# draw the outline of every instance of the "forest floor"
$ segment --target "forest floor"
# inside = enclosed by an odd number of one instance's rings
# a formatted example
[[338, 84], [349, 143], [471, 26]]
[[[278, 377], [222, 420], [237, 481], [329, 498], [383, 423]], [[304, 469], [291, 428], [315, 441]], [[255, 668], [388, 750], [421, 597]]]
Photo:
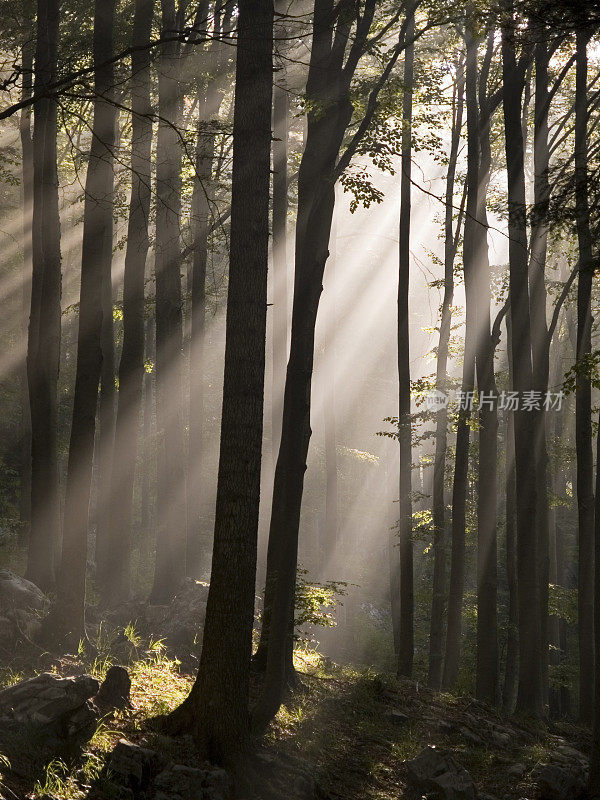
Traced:
[[[256, 795], [261, 800], [397, 800], [405, 795], [406, 762], [429, 746], [450, 750], [476, 783], [480, 799], [508, 800], [539, 797], [533, 772], [541, 763], [569, 764], [589, 750], [589, 732], [564, 722], [547, 724], [509, 718], [468, 696], [435, 693], [420, 684], [370, 670], [339, 666], [307, 652], [298, 654], [300, 686], [281, 709], [266, 739], [254, 756]], [[158, 641], [145, 648], [136, 644], [128, 668], [132, 679], [131, 708], [113, 713], [101, 721], [92, 739], [75, 758], [57, 759], [41, 767], [33, 755], [20, 758], [18, 765], [5, 763], [0, 755], [0, 798], [74, 800], [118, 797], [103, 778], [106, 759], [120, 738], [149, 747], [181, 764], [198, 765], [191, 738], [172, 739], [151, 730], [146, 721], [175, 707], [187, 695], [193, 679]], [[87, 659], [84, 652], [54, 664], [53, 669], [64, 675], [88, 672], [101, 679], [113, 659], [106, 652]], [[5, 669], [0, 676], [2, 685], [12, 684], [36, 671]]]

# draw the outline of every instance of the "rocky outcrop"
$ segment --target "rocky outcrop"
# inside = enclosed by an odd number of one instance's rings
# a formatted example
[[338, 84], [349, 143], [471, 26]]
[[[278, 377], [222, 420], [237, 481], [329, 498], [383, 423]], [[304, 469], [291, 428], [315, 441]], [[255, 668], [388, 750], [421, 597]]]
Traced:
[[4, 612], [18, 609], [32, 611], [42, 611], [48, 606], [49, 602], [48, 598], [44, 594], [35, 584], [7, 570], [0, 570], [0, 611]]
[[154, 800], [230, 800], [232, 793], [231, 781], [227, 773], [222, 769], [209, 767], [201, 769], [180, 765], [172, 765], [160, 773], [156, 778]]
[[154, 633], [158, 632], [171, 647], [178, 648], [193, 649], [197, 640], [198, 635], [204, 624], [208, 594], [209, 584], [188, 578], [180, 591], [169, 606], [159, 606], [149, 607], [147, 611], [148, 621]]
[[41, 616], [49, 605], [49, 599], [35, 584], [7, 570], [0, 570], [0, 649], [11, 653], [19, 640], [32, 640], [36, 638], [41, 626]]
[[89, 699], [98, 692], [99, 682], [88, 675], [64, 678], [52, 673], [44, 673], [0, 691], [0, 752], [7, 756], [15, 773], [27, 773], [36, 768], [40, 768], [52, 758], [78, 755], [82, 746], [92, 737], [97, 725], [98, 712]]
[[123, 738], [117, 744], [112, 752], [108, 762], [107, 777], [111, 782], [132, 792], [134, 796], [146, 790], [162, 766], [160, 757], [155, 751], [133, 744]]
[[108, 783], [116, 796], [137, 799], [148, 798], [155, 800], [230, 800], [232, 796], [232, 784], [228, 773], [223, 770], [207, 764], [197, 767], [171, 763], [167, 764], [156, 751], [132, 743], [126, 740], [120, 740], [112, 752], [102, 779], [104, 783]]
[[404, 762], [407, 787], [419, 798], [425, 795], [434, 797], [438, 800], [476, 800], [477, 794], [475, 785], [470, 775], [456, 760], [451, 752], [431, 746], [421, 751], [415, 759]]
[[78, 738], [94, 732], [98, 715], [89, 699], [95, 695], [100, 687], [98, 681], [87, 675], [75, 677], [63, 677], [50, 673], [44, 673], [0, 691], [0, 723], [17, 723], [29, 726], [39, 726], [62, 738]]
[[[188, 577], [171, 604], [165, 605], [151, 605], [145, 602], [130, 602], [112, 610], [107, 621], [116, 628], [123, 628], [131, 622], [137, 633], [143, 637], [151, 637], [155, 640], [163, 640], [179, 656], [184, 656], [197, 650], [198, 637], [202, 630], [205, 618], [209, 584]], [[112, 648], [113, 653], [124, 662], [139, 655], [135, 646], [123, 636], [120, 641], [115, 642]], [[93, 612], [87, 615], [91, 620], [94, 616]]]
[[587, 782], [587, 773], [582, 764], [574, 759], [570, 766], [560, 766], [556, 764], [544, 764], [537, 767], [532, 774], [532, 778], [538, 787], [540, 800], [579, 800], [584, 794]]
[[108, 710], [131, 707], [130, 696], [131, 684], [131, 680], [127, 671], [123, 666], [112, 665], [108, 670], [104, 680], [98, 692], [94, 698], [95, 705], [104, 712]]

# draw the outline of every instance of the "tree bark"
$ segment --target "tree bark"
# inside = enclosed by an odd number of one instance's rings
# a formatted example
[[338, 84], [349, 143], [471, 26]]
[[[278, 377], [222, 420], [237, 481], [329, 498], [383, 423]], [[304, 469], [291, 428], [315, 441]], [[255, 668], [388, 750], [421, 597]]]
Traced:
[[152, 476], [153, 478], [155, 470], [155, 448], [153, 444], [154, 377], [155, 370], [154, 365], [155, 356], [154, 341], [154, 317], [152, 316], [145, 322], [145, 360], [148, 364], [145, 368], [143, 380], [143, 427], [142, 431], [143, 445], [143, 467], [141, 493], [141, 529], [143, 544], [144, 554], [149, 560], [150, 548], [150, 542], [153, 538], [155, 516], [153, 502], [154, 497]]
[[268, 221], [271, 131], [273, 0], [241, 0], [239, 6], [233, 139], [234, 143], [230, 256], [222, 425], [212, 570], [199, 672], [189, 697], [171, 716], [171, 727], [195, 734], [201, 750], [210, 760], [228, 764], [249, 744], [249, 683], [254, 605], [263, 415], [269, 226]]
[[465, 29], [466, 49], [466, 97], [468, 138], [467, 191], [467, 204], [463, 252], [465, 274], [466, 302], [474, 307], [476, 371], [479, 400], [479, 457], [477, 478], [477, 635], [476, 697], [494, 705], [498, 694], [497, 595], [497, 541], [496, 537], [497, 471], [497, 439], [498, 429], [493, 347], [490, 326], [490, 275], [487, 239], [486, 195], [491, 167], [491, 152], [489, 142], [490, 111], [487, 102], [486, 74], [479, 86], [477, 57], [478, 42], [470, 28], [473, 24], [472, 8]]
[[[273, 208], [272, 212], [273, 258], [273, 372], [272, 395], [272, 461], [275, 466], [281, 438], [282, 404], [288, 348], [287, 229], [288, 200], [289, 178], [288, 174], [289, 128], [290, 102], [288, 89], [285, 83], [285, 62], [280, 58], [279, 68], [273, 89]], [[275, 9], [279, 14], [285, 14], [287, 9], [287, 0], [276, 0]], [[286, 34], [286, 28], [280, 24], [278, 28], [283, 38]]]
[[577, 302], [577, 346], [576, 359], [581, 368], [577, 376], [576, 397], [576, 437], [578, 532], [578, 630], [579, 652], [579, 716], [582, 723], [591, 723], [594, 704], [594, 609], [593, 605], [594, 587], [594, 517], [591, 382], [586, 362], [591, 352], [591, 333], [592, 327], [591, 300], [593, 269], [588, 197], [587, 74], [587, 48], [589, 33], [583, 30], [577, 30], [576, 68], [575, 173], [575, 195], [579, 257], [579, 268]]
[[[23, 343], [27, 340], [28, 321], [31, 304], [32, 258], [32, 222], [34, 179], [33, 145], [31, 125], [31, 108], [24, 108], [19, 116], [19, 127], [22, 152], [22, 197], [23, 219], [23, 267], [22, 290], [22, 317], [21, 332]], [[21, 525], [21, 536], [23, 540], [29, 532], [31, 520], [31, 419], [27, 371], [27, 361], [25, 356], [19, 371], [21, 412], [20, 423], [20, 481], [19, 514]], [[22, 52], [22, 99], [28, 99], [32, 96], [34, 44], [31, 39], [32, 30], [27, 30]]]
[[[550, 195], [549, 179], [548, 114], [549, 97], [548, 88], [548, 54], [545, 30], [539, 30], [535, 50], [535, 107], [534, 130], [534, 210], [531, 233], [530, 274], [533, 377], [535, 388], [544, 398], [548, 390], [549, 376], [549, 350], [548, 327], [546, 317], [547, 294], [545, 284], [545, 273], [547, 246], [547, 218]], [[540, 589], [540, 642], [542, 693], [544, 707], [548, 701], [548, 620], [549, 542], [548, 463], [546, 437], [546, 414], [543, 403], [540, 409], [533, 412], [536, 433], [535, 444], [536, 472], [537, 525]]]
[[508, 618], [505, 675], [503, 690], [503, 706], [505, 713], [513, 714], [517, 698], [519, 667], [518, 614], [518, 581], [516, 519], [516, 493], [515, 470], [514, 435], [514, 423], [512, 412], [508, 411], [506, 426], [506, 523], [505, 527], [506, 539], [506, 568], [508, 588]]
[[[344, 171], [376, 107], [379, 89], [399, 55], [402, 38], [371, 97], [371, 102], [364, 119], [348, 147], [337, 162], [344, 136], [353, 111], [349, 96], [350, 83], [363, 52], [375, 11], [375, 0], [368, 0], [363, 14], [357, 22], [357, 32], [344, 64], [352, 21], [345, 16], [336, 18], [332, 15], [328, 0], [316, 0], [313, 21], [313, 43], [306, 91], [314, 105], [308, 113], [304, 152], [298, 176], [298, 223], [296, 227], [295, 277], [290, 358], [287, 367], [281, 442], [275, 474], [267, 563], [265, 609], [261, 639], [268, 638], [267, 679], [255, 719], [256, 729], [262, 729], [276, 712], [280, 704], [290, 667], [284, 656], [292, 652], [286, 639], [289, 635], [294, 601], [298, 545], [298, 532], [304, 475], [310, 437], [310, 400], [314, 351], [315, 326], [329, 241], [335, 196], [333, 179]], [[277, 606], [276, 633], [271, 637], [271, 611]]]
[[[433, 593], [430, 627], [429, 665], [428, 682], [431, 688], [440, 690], [443, 671], [444, 637], [443, 623], [446, 598], [446, 528], [445, 475], [447, 448], [448, 406], [437, 412], [436, 426], [432, 506], [434, 537]], [[436, 390], [448, 394], [448, 379], [447, 368], [452, 317], [452, 307], [454, 292], [454, 265], [461, 222], [460, 216], [455, 236], [453, 225], [455, 177], [462, 125], [464, 101], [464, 66], [459, 62], [454, 92], [451, 143], [446, 180], [445, 242], [444, 255], [444, 288], [437, 355]]]
[[[513, 21], [508, 19], [502, 31], [503, 95], [505, 142], [508, 181], [509, 241], [509, 283], [510, 317], [512, 328], [512, 372], [513, 388], [522, 399], [525, 392], [534, 390], [531, 356], [531, 327], [528, 273], [524, 160], [524, 151], [521, 124], [521, 106], [524, 84], [524, 69], [516, 60]], [[521, 405], [514, 415], [519, 615], [519, 679], [517, 710], [538, 715], [542, 713], [540, 631], [539, 571], [536, 517], [537, 504], [536, 495], [535, 430], [531, 423], [530, 414]]]
[[[181, 115], [180, 58], [180, 44], [176, 41], [167, 41], [161, 45], [159, 68], [159, 120], [156, 156], [156, 368], [158, 463], [156, 560], [151, 602], [159, 604], [169, 602], [186, 577], [187, 524], [185, 453], [183, 423], [183, 338], [180, 231], [182, 146], [178, 129]], [[176, 11], [175, 0], [161, 0], [163, 33], [179, 30], [182, 23], [182, 6]]]
[[55, 550], [59, 541], [60, 517], [57, 426], [57, 389], [60, 353], [61, 323], [61, 275], [60, 230], [56, 142], [57, 134], [57, 104], [54, 98], [46, 95], [46, 88], [56, 80], [59, 13], [59, 0], [38, 0], [34, 92], [38, 98], [34, 103], [33, 162], [34, 176], [32, 226], [32, 286], [27, 361], [32, 432], [31, 449], [31, 526], [26, 577], [46, 591], [53, 586]]
[[223, 13], [220, 2], [215, 5], [215, 21], [214, 40], [207, 54], [211, 74], [202, 103], [199, 119], [196, 149], [196, 174], [194, 183], [192, 203], [193, 246], [192, 265], [190, 361], [189, 440], [188, 469], [188, 529], [187, 562], [188, 574], [198, 576], [208, 570], [211, 546], [203, 518], [205, 507], [202, 474], [204, 413], [206, 290], [206, 275], [212, 217], [215, 211], [213, 169], [219, 110], [224, 96], [223, 80], [227, 58], [227, 49], [220, 40], [221, 33], [227, 30], [230, 11]]
[[[267, 565], [266, 587], [268, 594], [264, 601], [270, 613], [268, 630], [262, 629], [268, 641], [265, 683], [254, 714], [253, 725], [259, 731], [263, 730], [278, 709], [282, 699], [288, 671], [290, 621], [293, 611], [297, 563], [298, 533], [306, 461], [311, 433], [310, 422], [310, 400], [314, 354], [315, 325], [328, 249], [335, 197], [332, 178], [343, 138], [352, 115], [348, 88], [354, 70], [344, 71], [342, 63], [350, 31], [345, 20], [340, 21], [334, 35], [329, 0], [316, 0], [313, 24], [313, 40], [306, 92], [310, 101], [306, 142], [298, 177], [298, 209], [296, 231], [295, 277], [290, 354], [285, 385], [281, 442], [275, 473], [273, 499], [269, 536], [271, 560]], [[353, 47], [357, 57], [351, 64], [355, 68], [374, 14], [374, 3], [368, 2], [362, 20], [361, 36], [356, 38]]]
[[[404, 64], [402, 117], [401, 190], [399, 237], [398, 335], [399, 414], [398, 419], [398, 434], [400, 463], [399, 480], [399, 544], [400, 566], [399, 591], [400, 595], [399, 612], [399, 649], [397, 670], [399, 676], [412, 677], [414, 650], [414, 604], [412, 526], [412, 444], [409, 334], [410, 220], [411, 216], [412, 98], [414, 83], [414, 41], [406, 47]], [[414, 38], [414, 10], [407, 31], [409, 42]]]
[[132, 45], [135, 49], [132, 55], [131, 81], [132, 132], [131, 153], [131, 190], [124, 274], [123, 303], [123, 342], [119, 371], [119, 389], [111, 483], [110, 525], [107, 538], [108, 544], [102, 581], [102, 600], [104, 605], [122, 603], [129, 597], [131, 586], [132, 517], [134, 485], [138, 448], [138, 434], [144, 375], [144, 301], [146, 260], [149, 248], [148, 223], [150, 210], [151, 182], [152, 109], [150, 95], [150, 55], [147, 46], [150, 40], [153, 14], [153, 0], [136, 0]]
[[338, 551], [338, 482], [336, 410], [336, 328], [337, 324], [336, 303], [336, 279], [338, 226], [336, 213], [333, 214], [329, 253], [327, 289], [330, 297], [328, 320], [329, 328], [325, 346], [325, 355], [329, 358], [330, 367], [327, 371], [323, 399], [323, 418], [325, 469], [325, 512], [323, 562], [330, 570]]
[[69, 450], [60, 577], [57, 587], [57, 604], [48, 626], [58, 638], [76, 646], [85, 635], [85, 586], [87, 555], [88, 524], [98, 391], [103, 358], [102, 343], [102, 327], [105, 310], [102, 298], [112, 259], [113, 203], [113, 158], [116, 108], [110, 101], [114, 90], [114, 71], [110, 60], [113, 54], [114, 1], [96, 0], [94, 19], [95, 102], [90, 156], [86, 179], [77, 359], [73, 412]]
[[[600, 670], [596, 670], [594, 676], [594, 691], [595, 705], [593, 711], [593, 720], [592, 743], [590, 758], [590, 767], [588, 789], [590, 798], [600, 797], [600, 709], [599, 705], [600, 693]], [[594, 538], [595, 564], [600, 563], [600, 414], [597, 439], [595, 500], [595, 521]], [[596, 573], [594, 587], [594, 610], [596, 619], [600, 619], [600, 577]], [[600, 665], [600, 625], [596, 625], [594, 632], [594, 649], [595, 663]]]

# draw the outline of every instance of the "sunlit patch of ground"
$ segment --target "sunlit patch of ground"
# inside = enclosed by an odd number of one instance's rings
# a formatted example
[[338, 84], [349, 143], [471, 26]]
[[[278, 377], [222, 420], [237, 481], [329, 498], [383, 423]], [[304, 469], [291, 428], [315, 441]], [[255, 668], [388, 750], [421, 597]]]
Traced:
[[[431, 744], [450, 749], [475, 780], [481, 793], [500, 798], [533, 798], [536, 790], [530, 778], [533, 767], [549, 758], [560, 737], [586, 753], [590, 734], [567, 724], [551, 725], [507, 718], [470, 697], [433, 692], [420, 685], [371, 670], [337, 666], [310, 649], [298, 649], [294, 655], [300, 683], [279, 712], [256, 756], [260, 786], [256, 789], [261, 800], [305, 800], [307, 782], [315, 781], [319, 800], [398, 800], [405, 788], [403, 761], [417, 755], [423, 747]], [[181, 673], [179, 661], [171, 657], [161, 641], [143, 644], [131, 628], [126, 634], [135, 655], [128, 667], [132, 679], [131, 708], [106, 716], [79, 758], [70, 764], [57, 758], [41, 770], [27, 775], [12, 773], [10, 765], [0, 758], [0, 796], [41, 799], [44, 795], [63, 800], [107, 798], [98, 780], [110, 752], [121, 737], [154, 749], [180, 763], [196, 764], [197, 759], [192, 738], [172, 739], [148, 729], [147, 718], [167, 713], [188, 695], [194, 676]], [[87, 657], [84, 647], [77, 658], [64, 664], [64, 671], [87, 671], [101, 680], [112, 661], [106, 636], [106, 650]], [[27, 676], [6, 669], [0, 675], [3, 686]], [[518, 763], [526, 768], [518, 780], [508, 772]]]

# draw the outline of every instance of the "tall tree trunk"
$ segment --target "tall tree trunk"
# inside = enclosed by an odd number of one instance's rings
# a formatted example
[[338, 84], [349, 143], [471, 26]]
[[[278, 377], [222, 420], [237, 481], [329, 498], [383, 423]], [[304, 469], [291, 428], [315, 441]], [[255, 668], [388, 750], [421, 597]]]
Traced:
[[[281, 438], [281, 426], [282, 404], [288, 348], [287, 230], [288, 198], [289, 178], [288, 174], [289, 128], [290, 102], [288, 89], [284, 82], [285, 74], [284, 60], [280, 59], [279, 70], [276, 74], [273, 91], [273, 197], [272, 223], [273, 245], [273, 372], [272, 395], [272, 461], [275, 466]], [[279, 14], [285, 14], [287, 9], [287, 0], [276, 0], [275, 9]], [[285, 26], [277, 25], [282, 38], [286, 33]]]
[[[178, 130], [181, 113], [181, 89], [179, 80], [180, 46], [176, 40], [162, 43], [159, 70], [159, 121], [156, 157], [156, 340], [158, 456], [156, 561], [151, 603], [166, 603], [176, 593], [186, 576], [187, 527], [185, 455], [183, 421], [183, 338], [180, 231], [182, 145]], [[161, 0], [163, 32], [178, 31], [182, 22], [181, 5], [177, 13], [174, 0]]]
[[477, 477], [477, 640], [476, 697], [491, 703], [496, 703], [498, 690], [497, 600], [497, 546], [496, 531], [497, 435], [498, 431], [493, 349], [490, 327], [490, 274], [487, 241], [486, 195], [491, 167], [491, 155], [489, 143], [490, 111], [487, 106], [487, 88], [483, 78], [478, 97], [478, 42], [470, 29], [473, 22], [468, 20], [465, 28], [467, 52], [466, 61], [466, 97], [468, 137], [467, 200], [463, 254], [465, 274], [466, 302], [474, 305], [475, 330], [476, 370], [479, 399], [479, 459]]
[[[26, 342], [29, 313], [31, 302], [32, 260], [32, 237], [33, 185], [33, 146], [31, 126], [31, 107], [22, 109], [19, 120], [20, 139], [22, 150], [22, 198], [23, 220], [23, 257], [21, 333], [23, 342]], [[21, 535], [28, 533], [31, 520], [31, 420], [26, 358], [23, 356], [22, 365], [19, 372], [21, 413], [20, 422], [20, 481], [19, 514], [21, 525]], [[31, 39], [32, 31], [27, 30], [22, 52], [22, 99], [27, 100], [31, 98], [33, 86], [33, 67], [34, 45]]]
[[400, 462], [399, 483], [399, 535], [400, 569], [399, 589], [400, 593], [398, 675], [412, 677], [414, 645], [413, 549], [412, 544], [412, 443], [409, 338], [409, 295], [411, 198], [412, 118], [414, 75], [414, 11], [406, 31], [409, 43], [405, 51], [403, 86], [403, 117], [401, 167], [401, 195], [399, 237], [398, 333], [398, 361], [399, 395], [398, 433]]
[[[562, 585], [562, 572], [560, 556], [561, 545], [560, 540], [562, 536], [559, 519], [559, 510], [554, 503], [549, 512], [549, 570], [548, 574], [549, 584], [557, 586]], [[557, 614], [548, 617], [548, 658], [550, 666], [558, 667], [562, 659], [561, 652], [560, 631], [562, 620]], [[554, 496], [559, 496], [564, 493], [564, 474], [562, 470], [560, 461], [555, 460], [552, 470], [548, 461], [548, 482]], [[561, 689], [549, 687], [549, 711], [551, 719], [557, 719], [562, 716], [561, 703]], [[563, 412], [555, 414], [552, 432], [555, 448], [559, 447], [562, 439]], [[559, 352], [557, 348], [553, 354], [553, 378], [551, 382], [552, 387], [559, 384], [562, 377], [562, 366]]]
[[[110, 547], [106, 544], [110, 538], [111, 509], [114, 500], [111, 496], [111, 477], [115, 435], [115, 412], [116, 390], [115, 381], [116, 375], [115, 358], [113, 310], [112, 261], [107, 259], [104, 264], [105, 272], [102, 283], [102, 307], [101, 348], [102, 354], [100, 384], [100, 392], [98, 402], [98, 430], [96, 436], [96, 459], [97, 469], [96, 492], [96, 545], [100, 553], [108, 553]], [[118, 147], [117, 131], [115, 130], [113, 150]], [[106, 560], [100, 559], [100, 571], [106, 567]]]
[[[341, 27], [335, 59], [333, 51], [333, 20], [329, 13], [327, 0], [315, 0], [313, 23], [313, 39], [306, 91], [319, 108], [328, 108], [324, 114], [308, 110], [304, 149], [298, 177], [298, 205], [295, 249], [295, 274], [290, 355], [286, 372], [281, 439], [275, 472], [266, 568], [264, 611], [260, 644], [254, 660], [258, 669], [270, 669], [256, 717], [257, 728], [266, 725], [279, 707], [290, 665], [285, 659], [295, 591], [299, 523], [306, 461], [311, 433], [310, 414], [315, 328], [335, 201], [335, 190], [331, 180], [345, 131], [353, 113], [347, 93], [350, 85], [341, 71], [349, 30], [345, 23]], [[278, 602], [276, 632], [271, 636], [272, 611]], [[372, 19], [373, 3], [369, 0], [368, 17]]]
[[518, 616], [517, 538], [516, 531], [516, 493], [515, 470], [514, 435], [514, 423], [512, 412], [507, 411], [506, 432], [506, 501], [505, 505], [506, 513], [505, 533], [506, 537], [506, 568], [508, 588], [508, 618], [505, 675], [503, 690], [503, 706], [505, 713], [513, 714], [517, 698], [519, 667]]
[[[443, 634], [443, 623], [446, 587], [446, 529], [445, 474], [447, 447], [448, 411], [445, 405], [437, 414], [436, 425], [432, 507], [434, 534], [433, 594], [430, 627], [429, 664], [428, 682], [431, 688], [440, 689], [442, 680], [444, 647]], [[462, 125], [464, 101], [464, 66], [459, 63], [454, 92], [451, 143], [446, 180], [445, 236], [444, 259], [444, 287], [437, 356], [436, 390], [448, 394], [448, 380], [447, 367], [451, 329], [454, 288], [454, 266], [460, 226], [460, 216], [455, 236], [453, 224], [454, 210], [454, 190], [457, 161]]]
[[[502, 30], [503, 98], [505, 139], [508, 181], [509, 241], [509, 283], [510, 317], [512, 328], [512, 369], [513, 387], [522, 399], [525, 392], [533, 390], [533, 371], [531, 357], [531, 327], [528, 276], [524, 152], [521, 124], [521, 103], [524, 85], [524, 69], [516, 60], [513, 21], [509, 19]], [[536, 518], [535, 430], [531, 423], [530, 414], [521, 405], [514, 413], [519, 619], [519, 681], [517, 709], [522, 712], [542, 714], [539, 593], [539, 572]]]
[[[595, 798], [600, 797], [600, 709], [599, 705], [600, 693], [600, 670], [596, 669], [594, 676], [594, 692], [595, 704], [593, 712], [593, 726], [588, 789], [590, 797]], [[599, 414], [597, 441], [596, 467], [595, 506], [595, 522], [594, 539], [595, 563], [600, 565], [600, 416]], [[596, 572], [594, 587], [594, 610], [596, 619], [600, 619], [600, 576]], [[600, 625], [596, 625], [594, 632], [594, 649], [595, 663], [600, 665]]]
[[148, 46], [150, 39], [153, 14], [153, 0], [136, 0], [133, 36], [131, 103], [132, 111], [131, 190], [124, 274], [123, 303], [123, 343], [119, 371], [119, 389], [111, 483], [110, 524], [107, 537], [108, 545], [102, 578], [103, 602], [118, 604], [129, 598], [131, 584], [132, 517], [134, 484], [138, 449], [138, 433], [144, 375], [144, 297], [146, 260], [149, 248], [148, 221], [150, 211], [151, 181], [152, 110], [150, 96], [150, 57]]
[[216, 3], [214, 40], [207, 54], [210, 70], [215, 73], [209, 80], [200, 110], [196, 149], [196, 174], [194, 182], [192, 206], [193, 243], [191, 305], [189, 435], [187, 503], [188, 523], [187, 564], [188, 574], [196, 576], [208, 570], [211, 545], [203, 518], [206, 502], [203, 489], [202, 473], [204, 412], [206, 291], [206, 275], [212, 217], [214, 213], [214, 194], [213, 167], [215, 156], [215, 139], [218, 129], [218, 116], [224, 95], [223, 82], [228, 49], [220, 41], [221, 32], [227, 29], [230, 12], [225, 12], [226, 18], [222, 19], [222, 3]]
[[578, 626], [579, 648], [579, 716], [582, 723], [591, 723], [594, 695], [594, 609], [593, 605], [594, 555], [594, 518], [591, 383], [586, 361], [591, 351], [591, 331], [592, 327], [591, 300], [593, 269], [588, 197], [587, 74], [587, 48], [589, 33], [583, 30], [577, 30], [576, 68], [575, 173], [575, 188], [579, 265], [577, 301], [577, 348], [576, 359], [581, 368], [577, 377], [576, 396], [576, 435], [578, 534]]
[[490, 283], [490, 267], [487, 237], [488, 224], [486, 204], [492, 166], [492, 154], [490, 142], [491, 109], [487, 94], [487, 83], [493, 34], [489, 36], [485, 65], [479, 81], [479, 103], [474, 97], [474, 107], [477, 111], [476, 121], [480, 155], [478, 169], [476, 211], [476, 223], [473, 230], [475, 259], [473, 267], [473, 277], [477, 324], [477, 345], [476, 362], [479, 399], [479, 461], [477, 495], [477, 661], [476, 692], [479, 699], [495, 704], [499, 698], [497, 597], [498, 583], [496, 514], [497, 502], [498, 418], [497, 393], [494, 369], [494, 350], [490, 321], [491, 292]]
[[[152, 490], [153, 484], [151, 477], [154, 472], [152, 461], [155, 456], [155, 448], [152, 441], [153, 428], [154, 368], [149, 366], [145, 368], [143, 380], [143, 427], [142, 431], [143, 447], [143, 465], [141, 495], [141, 530], [143, 545], [144, 555], [148, 560], [154, 524], [154, 512], [153, 501], [155, 494]], [[155, 359], [154, 344], [154, 317], [146, 319], [145, 328], [145, 361], [153, 364]]]
[[33, 160], [34, 172], [32, 231], [32, 288], [27, 360], [32, 432], [31, 449], [32, 466], [31, 505], [31, 525], [26, 576], [45, 591], [53, 586], [55, 549], [59, 541], [60, 518], [57, 425], [57, 388], [60, 353], [61, 323], [61, 275], [60, 230], [57, 164], [57, 104], [55, 99], [46, 95], [47, 87], [56, 80], [59, 14], [59, 0], [37, 0], [37, 35], [34, 92], [38, 98], [34, 104]]
[[[544, 399], [548, 390], [549, 374], [549, 342], [546, 315], [547, 294], [545, 284], [545, 271], [547, 247], [547, 219], [550, 191], [548, 174], [550, 157], [548, 143], [548, 55], [545, 31], [539, 30], [535, 51], [535, 108], [534, 131], [534, 210], [531, 237], [529, 270], [530, 274], [532, 346], [534, 386]], [[549, 543], [548, 463], [546, 432], [546, 415], [542, 401], [541, 408], [533, 412], [536, 431], [535, 441], [538, 554], [540, 570], [540, 639], [543, 705], [548, 703], [548, 625]]]
[[[273, 173], [272, 247], [273, 261], [272, 278], [273, 296], [272, 429], [272, 451], [273, 477], [281, 439], [282, 415], [282, 401], [284, 390], [288, 349], [288, 297], [287, 274], [287, 219], [289, 179], [287, 166], [289, 145], [289, 98], [287, 89], [276, 78], [273, 89]], [[267, 641], [274, 583], [270, 580], [265, 586], [261, 632], [258, 648], [253, 658], [253, 667], [259, 671], [265, 671], [267, 656]], [[274, 539], [269, 536], [267, 556], [267, 575], [272, 576]], [[285, 0], [276, 0], [275, 13], [286, 13]], [[276, 22], [276, 32], [281, 29], [285, 39], [285, 27]], [[285, 70], [283, 61], [280, 65], [281, 72]]]
[[[449, 689], [455, 686], [458, 676], [461, 642], [463, 597], [464, 593], [465, 567], [466, 509], [467, 504], [470, 431], [470, 411], [466, 402], [459, 408], [452, 494], [451, 555], [448, 601], [446, 645], [442, 686]], [[473, 393], [475, 365], [474, 346], [474, 319], [467, 303], [465, 326], [465, 340], [461, 389], [462, 397], [466, 398]]]
[[[269, 540], [265, 605], [269, 612], [269, 627], [263, 626], [262, 637], [268, 640], [265, 681], [252, 724], [261, 731], [277, 711], [282, 699], [289, 668], [289, 638], [295, 591], [299, 526], [306, 461], [311, 433], [310, 422], [311, 394], [316, 319], [329, 243], [336, 189], [331, 179], [344, 135], [352, 115], [348, 73], [341, 70], [345, 46], [350, 32], [344, 21], [336, 32], [334, 49], [333, 25], [327, 0], [316, 0], [313, 24], [313, 40], [306, 92], [311, 101], [305, 147], [299, 171], [294, 292], [290, 354], [285, 385], [281, 442], [275, 473]], [[373, 2], [369, 2], [364, 12], [362, 38], [368, 33], [374, 10]], [[356, 52], [360, 54], [361, 43], [355, 39]]]
[[327, 290], [330, 296], [328, 319], [329, 329], [325, 345], [325, 354], [329, 360], [330, 366], [326, 373], [326, 382], [323, 398], [323, 418], [325, 469], [325, 513], [323, 562], [330, 569], [336, 556], [338, 544], [338, 476], [336, 433], [336, 328], [337, 324], [336, 303], [336, 278], [338, 225], [337, 216], [334, 212], [330, 240], [330, 254], [328, 263]]
[[62, 556], [59, 580], [57, 587], [57, 605], [48, 625], [53, 626], [55, 635], [75, 646], [85, 635], [84, 617], [88, 527], [98, 390], [103, 359], [102, 342], [102, 325], [105, 311], [102, 296], [112, 260], [113, 186], [113, 153], [115, 133], [115, 106], [110, 102], [114, 88], [114, 71], [110, 60], [113, 54], [114, 1], [96, 0], [94, 16], [95, 103], [89, 164], [86, 178], [77, 358], [73, 412], [70, 441], [64, 519]]
[[254, 603], [262, 439], [269, 228], [268, 221], [271, 131], [273, 0], [239, 0], [236, 81], [233, 137], [234, 145], [229, 279], [221, 442], [212, 569], [199, 673], [188, 699], [171, 716], [171, 727], [196, 734], [202, 753], [221, 763], [234, 759], [249, 742], [249, 683]]

